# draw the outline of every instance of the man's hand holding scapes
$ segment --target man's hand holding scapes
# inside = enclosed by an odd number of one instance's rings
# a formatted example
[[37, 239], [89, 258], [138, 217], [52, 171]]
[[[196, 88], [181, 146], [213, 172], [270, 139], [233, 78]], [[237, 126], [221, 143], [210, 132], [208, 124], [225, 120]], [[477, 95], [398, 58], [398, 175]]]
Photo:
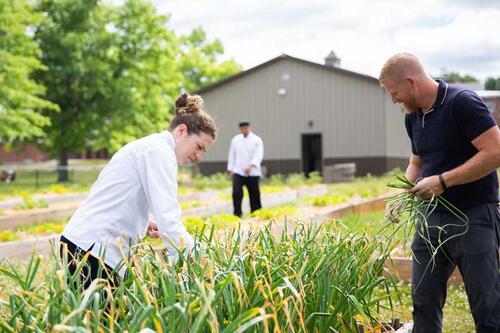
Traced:
[[438, 196], [442, 194], [444, 190], [438, 175], [426, 177], [417, 182], [417, 184], [411, 189], [408, 191], [424, 199], [430, 199], [434, 196]]

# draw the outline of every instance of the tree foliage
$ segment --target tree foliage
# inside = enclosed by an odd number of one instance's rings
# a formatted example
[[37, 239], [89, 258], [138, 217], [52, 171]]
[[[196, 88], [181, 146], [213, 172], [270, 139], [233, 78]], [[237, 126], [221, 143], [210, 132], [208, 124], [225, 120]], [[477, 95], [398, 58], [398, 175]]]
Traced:
[[439, 77], [440, 78], [446, 82], [452, 83], [454, 82], [467, 83], [478, 82], [478, 79], [468, 74], [462, 75], [458, 72], [448, 72], [444, 71]]
[[40, 109], [56, 110], [56, 106], [40, 97], [44, 92], [44, 87], [33, 80], [31, 74], [36, 70], [44, 70], [45, 68], [39, 60], [40, 50], [30, 34], [30, 29], [41, 20], [41, 16], [33, 11], [31, 4], [24, 0], [0, 0], [0, 143], [18, 143], [44, 136], [43, 127], [50, 124], [50, 119], [41, 114]]
[[[86, 149], [97, 149], [106, 148], [113, 152], [129, 141], [151, 133], [165, 129], [172, 113], [173, 98], [183, 89], [191, 91], [241, 70], [233, 61], [218, 63], [218, 58], [224, 53], [220, 41], [208, 42], [202, 29], [196, 29], [189, 36], [178, 37], [168, 26], [168, 17], [158, 14], [152, 4], [139, 0], [127, 0], [123, 5], [112, 7], [95, 0], [38, 0], [38, 9], [46, 17], [36, 30], [35, 37], [42, 51], [42, 62], [49, 70], [37, 72], [37, 79], [47, 87], [47, 98], [60, 107], [61, 113], [46, 114], [52, 121], [47, 130], [46, 148], [54, 155], [59, 157], [59, 165], [66, 166], [69, 152], [80, 152]], [[59, 180], [65, 180], [66, 176], [61, 174]]]
[[222, 43], [218, 40], [210, 42], [206, 41], [206, 35], [202, 28], [192, 30], [191, 34], [180, 37], [180, 44], [179, 68], [183, 76], [183, 86], [188, 91], [195, 91], [214, 83], [226, 77], [241, 71], [241, 67], [237, 63], [232, 60], [228, 60], [218, 63], [218, 59], [224, 52]]
[[495, 78], [493, 77], [488, 77], [485, 82], [485, 90], [500, 90], [500, 77]]

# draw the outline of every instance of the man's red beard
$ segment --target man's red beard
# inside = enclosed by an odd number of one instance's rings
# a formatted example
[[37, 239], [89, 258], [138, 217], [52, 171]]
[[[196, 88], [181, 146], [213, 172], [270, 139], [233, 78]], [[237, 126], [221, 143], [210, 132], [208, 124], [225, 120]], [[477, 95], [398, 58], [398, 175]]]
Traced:
[[415, 99], [416, 98], [411, 98], [411, 100], [402, 103], [406, 113], [411, 113], [416, 112], [419, 107]]

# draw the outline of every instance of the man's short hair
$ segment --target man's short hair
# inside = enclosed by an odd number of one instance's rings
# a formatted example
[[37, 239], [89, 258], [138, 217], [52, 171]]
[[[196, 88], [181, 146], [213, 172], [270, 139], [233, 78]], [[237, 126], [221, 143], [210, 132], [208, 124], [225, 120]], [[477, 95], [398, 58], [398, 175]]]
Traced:
[[239, 122], [239, 127], [249, 126], [250, 124], [250, 122], [245, 120], [243, 120]]
[[390, 57], [385, 63], [380, 73], [379, 77], [379, 81], [382, 82], [387, 80], [391, 80], [395, 82], [406, 79], [404, 78], [409, 75], [417, 77], [425, 75], [425, 71], [422, 65], [416, 56], [408, 53], [399, 53]]

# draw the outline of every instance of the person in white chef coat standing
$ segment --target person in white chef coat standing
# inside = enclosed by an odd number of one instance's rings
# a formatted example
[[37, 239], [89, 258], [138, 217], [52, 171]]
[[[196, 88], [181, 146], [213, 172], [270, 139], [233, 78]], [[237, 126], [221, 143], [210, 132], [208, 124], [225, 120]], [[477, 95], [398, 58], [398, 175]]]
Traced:
[[[188, 251], [193, 247], [193, 240], [181, 222], [181, 210], [177, 197], [177, 182], [178, 164], [184, 164], [199, 160], [216, 139], [216, 128], [213, 118], [203, 110], [203, 101], [200, 96], [183, 93], [175, 101], [176, 111], [168, 130], [141, 138], [126, 145], [119, 150], [101, 172], [85, 200], [73, 215], [61, 234], [61, 255], [67, 250], [69, 260], [89, 253], [88, 264], [84, 273], [85, 285], [89, 286], [91, 281], [104, 275], [99, 275], [103, 268], [99, 263], [99, 257], [105, 265], [104, 270], [110, 280], [115, 281], [115, 273], [109, 273], [114, 270], [123, 276], [124, 270], [116, 269], [122, 261], [122, 252], [126, 254], [130, 245], [147, 234], [153, 237], [161, 237], [170, 255], [177, 255], [177, 250]], [[76, 261], [72, 259], [69, 264], [70, 271], [74, 274]], [[153, 215], [156, 222], [148, 222], [149, 212]]]
[[246, 186], [249, 194], [251, 213], [261, 208], [261, 202], [259, 184], [260, 178], [262, 174], [261, 169], [261, 164], [263, 157], [263, 143], [262, 139], [251, 131], [250, 123], [247, 121], [240, 121], [239, 128], [241, 133], [233, 138], [230, 145], [227, 168], [232, 178], [232, 197], [233, 201], [234, 215], [241, 217], [242, 213], [243, 186]]

